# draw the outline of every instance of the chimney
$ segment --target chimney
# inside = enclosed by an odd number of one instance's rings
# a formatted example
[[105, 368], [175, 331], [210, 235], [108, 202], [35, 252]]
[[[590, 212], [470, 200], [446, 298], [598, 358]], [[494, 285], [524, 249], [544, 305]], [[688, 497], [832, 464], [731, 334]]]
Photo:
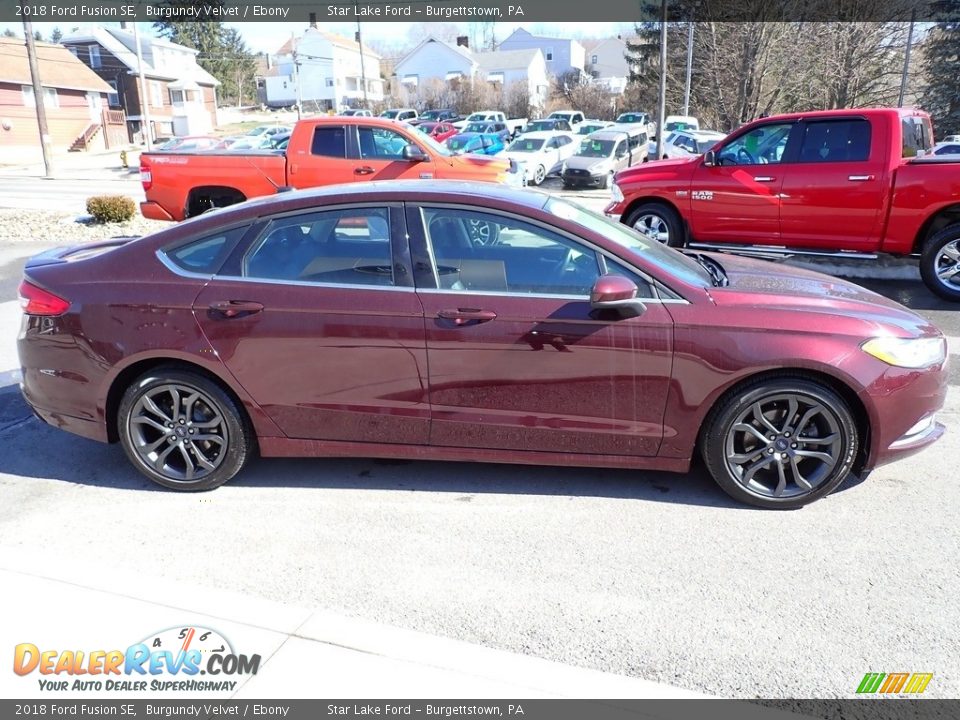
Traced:
[[456, 45], [459, 47], [463, 47], [469, 49], [469, 36], [458, 36], [456, 40]]
[[314, 12], [309, 12], [309, 27], [313, 29], [317, 29], [317, 14]]
[[126, 21], [121, 21], [120, 24], [120, 28], [124, 30], [128, 29], [128, 22]]
[[361, 40], [361, 36], [360, 31], [356, 31], [354, 34], [355, 36], [354, 41], [359, 44], [360, 44]]

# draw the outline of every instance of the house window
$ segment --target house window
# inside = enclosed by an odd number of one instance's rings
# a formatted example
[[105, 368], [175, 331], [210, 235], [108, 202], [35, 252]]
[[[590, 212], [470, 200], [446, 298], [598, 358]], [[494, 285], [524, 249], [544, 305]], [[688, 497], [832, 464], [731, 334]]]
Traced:
[[334, 79], [332, 78], [326, 78], [325, 85], [326, 83], [326, 87], [334, 87]]
[[553, 48], [551, 47], [546, 49], [545, 58], [547, 62], [549, 62], [553, 60]]
[[184, 92], [180, 90], [170, 90], [171, 103], [176, 104], [182, 104], [184, 101]]
[[595, 65], [598, 64], [598, 55], [594, 54], [591, 57], [591, 64]]
[[69, 46], [68, 49], [74, 57], [78, 57], [78, 50], [76, 46]]
[[491, 83], [504, 83], [504, 72], [493, 72], [488, 75], [488, 81]]
[[159, 108], [163, 107], [163, 92], [164, 88], [162, 83], [154, 81], [150, 83], [151, 97], [151, 101], [150, 103], [152, 107]]
[[99, 45], [90, 45], [88, 48], [90, 63], [90, 67], [94, 69], [98, 69], [102, 67]]
[[117, 80], [106, 81], [112, 88], [114, 92], [107, 94], [108, 104], [111, 106], [119, 106], [120, 104], [119, 98]]
[[[59, 100], [56, 88], [43, 88], [44, 96], [44, 106], [48, 109], [54, 109], [59, 108]], [[36, 107], [34, 95], [34, 91], [32, 86], [21, 86], [23, 103], [27, 107]]]

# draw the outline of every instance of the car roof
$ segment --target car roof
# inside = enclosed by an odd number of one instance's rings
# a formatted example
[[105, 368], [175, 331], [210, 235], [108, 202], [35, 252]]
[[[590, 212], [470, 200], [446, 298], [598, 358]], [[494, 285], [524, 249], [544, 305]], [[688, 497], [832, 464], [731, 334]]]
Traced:
[[609, 140], [613, 141], [626, 139], [627, 133], [619, 130], [613, 130], [605, 128], [606, 129], [599, 130], [592, 133], [587, 136], [588, 139], [597, 140]]
[[621, 132], [633, 136], [646, 133], [646, 127], [639, 127], [633, 124], [619, 123], [615, 123], [608, 127], [604, 128], [604, 131], [611, 132]]

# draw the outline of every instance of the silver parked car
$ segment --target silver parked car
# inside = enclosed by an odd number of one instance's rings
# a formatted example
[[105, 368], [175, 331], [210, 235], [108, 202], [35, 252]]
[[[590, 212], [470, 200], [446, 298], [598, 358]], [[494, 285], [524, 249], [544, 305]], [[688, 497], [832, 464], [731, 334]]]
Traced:
[[[621, 130], [609, 130], [605, 129], [593, 133], [584, 139], [577, 153], [566, 160], [561, 176], [565, 188], [596, 185], [608, 189], [616, 172], [646, 159], [645, 147], [641, 152], [637, 147], [631, 149], [630, 134]], [[640, 131], [645, 139], [645, 131]]]

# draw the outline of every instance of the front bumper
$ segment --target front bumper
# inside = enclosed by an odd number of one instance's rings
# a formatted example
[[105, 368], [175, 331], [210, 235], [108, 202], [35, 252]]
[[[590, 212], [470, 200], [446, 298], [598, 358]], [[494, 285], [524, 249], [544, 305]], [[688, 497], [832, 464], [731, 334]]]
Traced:
[[564, 183], [570, 185], [600, 185], [608, 173], [596, 174], [574, 174], [568, 171], [564, 171], [561, 176]]

